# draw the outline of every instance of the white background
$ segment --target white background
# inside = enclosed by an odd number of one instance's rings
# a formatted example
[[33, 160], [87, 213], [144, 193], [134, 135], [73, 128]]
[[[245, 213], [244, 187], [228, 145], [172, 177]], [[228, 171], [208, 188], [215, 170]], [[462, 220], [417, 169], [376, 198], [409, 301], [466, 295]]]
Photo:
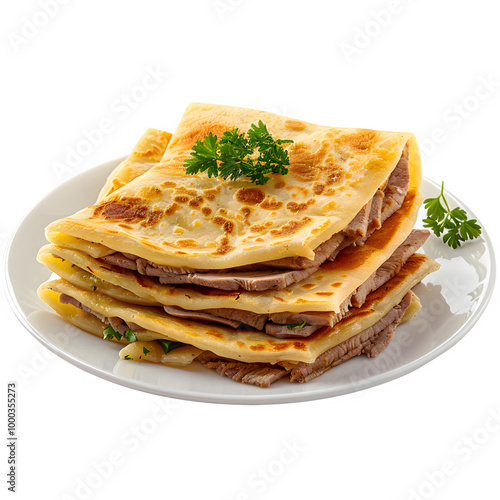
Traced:
[[[474, 210], [498, 247], [498, 151], [500, 106], [499, 11], [494, 1], [367, 0], [352, 2], [226, 0], [172, 1], [100, 1], [24, 0], [2, 5], [1, 78], [2, 195], [0, 199], [2, 246], [32, 205], [59, 183], [88, 168], [127, 153], [148, 126], [173, 131], [186, 105], [192, 101], [223, 103], [267, 110], [322, 124], [415, 132], [423, 151], [424, 176], [441, 182]], [[365, 391], [322, 401], [274, 406], [232, 406], [163, 399], [170, 415], [160, 423], [157, 398], [101, 380], [50, 354], [25, 331], [2, 300], [2, 394], [8, 379], [18, 382], [18, 476], [16, 497], [24, 499], [113, 498], [196, 498], [227, 500], [250, 498], [439, 499], [499, 498], [500, 424], [491, 427], [491, 415], [500, 413], [498, 289], [482, 318], [461, 342], [437, 359], [405, 377]], [[68, 157], [103, 120], [109, 128], [79, 160]], [[155, 86], [149, 78], [147, 91], [137, 90], [150, 70], [158, 76]], [[7, 448], [1, 447], [2, 478], [7, 469]], [[0, 435], [7, 433], [4, 409]], [[481, 436], [481, 445], [467, 438]]]

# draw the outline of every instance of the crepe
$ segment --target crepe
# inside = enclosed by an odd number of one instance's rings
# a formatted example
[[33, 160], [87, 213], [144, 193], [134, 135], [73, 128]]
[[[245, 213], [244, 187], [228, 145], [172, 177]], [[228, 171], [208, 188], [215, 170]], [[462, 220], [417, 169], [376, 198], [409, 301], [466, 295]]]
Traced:
[[[265, 386], [284, 376], [305, 383], [356, 353], [374, 356], [388, 345], [399, 322], [413, 315], [420, 305], [411, 288], [440, 266], [429, 257], [414, 252], [426, 239], [428, 230], [408, 243], [419, 231], [412, 231], [422, 202], [420, 156], [413, 134], [320, 126], [256, 110], [208, 104], [190, 104], [169, 142], [166, 133], [150, 128], [127, 159], [110, 175], [97, 203], [47, 226], [46, 234], [50, 244], [40, 249], [38, 260], [62, 278], [42, 285], [38, 295], [64, 318], [99, 336], [110, 323], [124, 344], [123, 331], [135, 331], [138, 340], [121, 351], [120, 358], [183, 366], [195, 359], [233, 380]], [[210, 132], [219, 135], [237, 127], [242, 133], [261, 119], [275, 138], [293, 140], [287, 147], [290, 160], [288, 175], [273, 174], [266, 185], [254, 185], [246, 178], [230, 181], [201, 174], [187, 175], [184, 166], [194, 144]], [[158, 339], [168, 339], [185, 344], [176, 354], [163, 353]]]
[[100, 201], [108, 195], [127, 184], [147, 171], [160, 161], [165, 151], [172, 136], [170, 133], [152, 128], [148, 128], [133, 149], [129, 156], [114, 169], [108, 177], [98, 196], [97, 201]]
[[[136, 255], [158, 264], [191, 269], [226, 269], [284, 258], [300, 256], [314, 260], [314, 249], [342, 230], [372, 198], [397, 165], [407, 142], [409, 146], [410, 189], [418, 189], [421, 181], [419, 152], [414, 136], [409, 133], [385, 132], [361, 129], [345, 129], [315, 125], [260, 111], [234, 107], [203, 104], [193, 104], [188, 107], [167, 148], [160, 163], [96, 204], [51, 224], [46, 230], [49, 241], [56, 242], [58, 232], [99, 244], [114, 250]], [[272, 180], [261, 187], [244, 178], [233, 181], [209, 178], [205, 174], [187, 175], [183, 166], [195, 141], [204, 137], [210, 131], [219, 135], [234, 128], [244, 131], [261, 119], [274, 137], [294, 140], [293, 145], [287, 145], [290, 158], [289, 174], [285, 176], [272, 173]]]
[[[79, 268], [106, 282], [125, 288], [145, 300], [166, 305], [173, 305], [192, 310], [200, 310], [210, 308], [231, 308], [262, 313], [313, 311], [331, 311], [338, 312], [345, 299], [359, 286], [387, 259], [409, 234], [414, 225], [420, 203], [420, 194], [415, 190], [408, 194], [404, 205], [393, 216], [360, 247], [350, 247], [343, 250], [335, 261], [326, 263], [309, 277], [282, 290], [270, 290], [257, 293], [241, 290], [233, 292], [227, 292], [193, 285], [180, 287], [160, 284], [157, 279], [141, 275], [130, 271], [126, 273], [121, 269], [88, 255], [84, 250], [71, 249], [61, 245], [47, 245], [40, 250], [38, 260], [59, 275], [71, 281]], [[78, 268], [70, 266], [74, 263]]]
[[[88, 313], [71, 305], [60, 304], [59, 295], [63, 293], [69, 295], [97, 313], [107, 317], [115, 316], [139, 325], [142, 330], [155, 333], [161, 337], [181, 342], [195, 347], [203, 351], [209, 351], [221, 357], [249, 363], [260, 363], [299, 362], [312, 363], [324, 352], [368, 328], [378, 321], [400, 302], [410, 289], [438, 267], [434, 260], [422, 254], [415, 254], [408, 261], [399, 274], [385, 286], [371, 294], [369, 298], [361, 308], [354, 309], [339, 323], [332, 328], [326, 327], [306, 339], [296, 340], [272, 338], [268, 335], [254, 331], [240, 331], [200, 321], [192, 321], [175, 318], [167, 314], [159, 308], [134, 305], [95, 291], [86, 290], [61, 279], [43, 284], [38, 291], [41, 298], [67, 320], [92, 333], [96, 334], [95, 318]], [[101, 323], [101, 333], [106, 325]], [[86, 326], [87, 319], [92, 325]]]

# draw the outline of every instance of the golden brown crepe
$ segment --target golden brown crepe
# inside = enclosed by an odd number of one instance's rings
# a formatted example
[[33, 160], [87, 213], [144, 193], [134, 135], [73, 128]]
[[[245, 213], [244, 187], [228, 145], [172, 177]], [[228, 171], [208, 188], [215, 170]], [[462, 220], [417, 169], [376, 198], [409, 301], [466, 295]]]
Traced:
[[[351, 296], [396, 252], [412, 232], [422, 202], [420, 156], [413, 134], [320, 126], [257, 110], [208, 104], [190, 104], [171, 139], [163, 132], [150, 128], [127, 159], [110, 175], [97, 203], [49, 225], [46, 231], [50, 244], [41, 249], [37, 259], [63, 279], [42, 284], [38, 293], [58, 314], [87, 331], [101, 336], [107, 324], [104, 318], [115, 317], [136, 326], [138, 343], [123, 350], [121, 358], [182, 365], [199, 356], [203, 363], [228, 376], [230, 362], [255, 365], [257, 373], [263, 365], [289, 370], [301, 363], [311, 366], [331, 351], [370, 330], [404, 302], [407, 318], [414, 314], [420, 303], [414, 295], [408, 308], [411, 287], [440, 266], [426, 255], [415, 254], [382, 286], [369, 294], [364, 304], [347, 304]], [[211, 132], [219, 136], [235, 127], [244, 132], [261, 119], [275, 138], [294, 140], [287, 147], [290, 159], [288, 175], [271, 174], [270, 182], [257, 186], [244, 177], [234, 181], [186, 174], [184, 164], [195, 142]], [[347, 243], [342, 251], [312, 268], [310, 273], [284, 287], [262, 289], [240, 288], [231, 291], [197, 284], [164, 284], [161, 278], [133, 267], [126, 269], [116, 264], [118, 258], [142, 260], [155, 269], [163, 267], [178, 274], [213, 273], [231, 277], [251, 265], [265, 275], [270, 266], [281, 267], [317, 259], [318, 250], [338, 236]], [[341, 314], [335, 321], [304, 338], [277, 338], [256, 329], [234, 328], [199, 319], [182, 319], [166, 313], [162, 306], [175, 306], [189, 312], [224, 308], [266, 315], [281, 313]], [[391, 214], [370, 232], [348, 239], [346, 229], [378, 196], [379, 202], [390, 179], [397, 177], [403, 164], [408, 180], [405, 188], [391, 187], [401, 197]], [[175, 355], [162, 353], [156, 340], [164, 338], [187, 344]], [[265, 386], [268, 382], [255, 382], [253, 377], [232, 379]], [[72, 296], [75, 304], [61, 302]], [[393, 338], [388, 335], [383, 347]]]
[[101, 201], [105, 197], [127, 184], [147, 171], [160, 161], [165, 151], [172, 136], [170, 133], [152, 128], [148, 128], [135, 146], [133, 150], [128, 157], [115, 168], [108, 177], [98, 196], [97, 201]]
[[361, 308], [353, 308], [345, 318], [333, 327], [325, 327], [308, 338], [302, 339], [277, 339], [263, 333], [254, 331], [235, 331], [234, 329], [201, 321], [191, 321], [170, 316], [159, 307], [141, 306], [121, 301], [103, 293], [79, 287], [62, 279], [41, 284], [38, 292], [41, 298], [67, 320], [88, 331], [97, 335], [101, 334], [106, 325], [102, 323], [96, 328], [96, 318], [86, 312], [71, 305], [63, 304], [59, 301], [59, 295], [63, 293], [75, 298], [89, 308], [106, 317], [115, 316], [140, 325], [146, 332], [154, 332], [158, 338], [165, 338], [185, 343], [204, 351], [210, 351], [222, 357], [250, 363], [306, 362], [311, 363], [322, 353], [366, 329], [378, 321], [403, 299], [407, 292], [427, 275], [439, 267], [433, 259], [422, 254], [415, 254], [408, 261], [399, 274], [385, 286], [370, 294], [369, 298]]
[[[114, 250], [134, 254], [159, 264], [196, 269], [224, 269], [288, 257], [302, 256], [310, 259], [314, 258], [314, 249], [344, 228], [374, 195], [396, 166], [408, 141], [411, 178], [410, 188], [418, 189], [421, 183], [419, 154], [414, 135], [407, 133], [385, 132], [361, 129], [344, 129], [315, 125], [264, 112], [240, 108], [202, 104], [193, 104], [188, 107], [167, 148], [161, 162], [99, 203], [51, 224], [47, 229], [47, 238], [52, 242], [61, 233], [103, 245]], [[243, 131], [261, 119], [274, 137], [294, 140], [293, 145], [287, 145], [290, 157], [289, 173], [285, 176], [272, 173], [272, 180], [260, 187], [243, 178], [227, 182], [219, 178], [208, 178], [206, 174], [186, 175], [183, 164], [196, 140], [211, 132], [219, 134], [236, 127]]]

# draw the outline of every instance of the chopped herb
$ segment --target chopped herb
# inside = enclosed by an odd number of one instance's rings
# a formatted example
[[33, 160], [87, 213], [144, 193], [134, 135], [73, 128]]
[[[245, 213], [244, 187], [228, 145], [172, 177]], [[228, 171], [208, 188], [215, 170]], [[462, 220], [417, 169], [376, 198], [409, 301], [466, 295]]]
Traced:
[[128, 355], [125, 355], [124, 359], [127, 360], [133, 360], [133, 359], [130, 355], [126, 354]]
[[306, 321], [305, 321], [301, 324], [291, 324], [287, 325], [287, 328], [290, 329], [298, 328], [302, 328], [306, 326]]
[[96, 291], [97, 290], [97, 286], [93, 286], [93, 291]]
[[441, 236], [446, 229], [447, 231], [442, 240], [451, 247], [455, 249], [467, 240], [477, 238], [481, 233], [481, 228], [476, 219], [469, 219], [466, 211], [458, 206], [451, 211], [444, 194], [444, 182], [442, 182], [441, 191], [438, 197], [434, 198], [429, 198], [424, 201], [424, 206], [427, 210], [427, 218], [423, 218], [424, 226], [430, 228], [438, 238]]
[[143, 348], [143, 352], [146, 356], [150, 351], [151, 350], [148, 350], [144, 345]]
[[220, 176], [226, 179], [234, 180], [243, 177], [249, 177], [254, 184], [264, 184], [271, 178], [263, 174], [274, 173], [284, 175], [288, 173], [289, 158], [288, 153], [281, 145], [287, 143], [294, 143], [290, 140], [274, 139], [263, 122], [259, 120], [258, 125], [251, 124], [248, 134], [240, 133], [238, 128], [223, 133], [220, 139], [211, 132], [203, 140], [198, 140], [194, 146], [190, 157], [185, 163], [186, 173], [191, 174], [207, 171], [208, 178]]
[[174, 341], [158, 340], [158, 341], [162, 346], [164, 350], [165, 354], [166, 354], [170, 351], [178, 347], [180, 347], [184, 345], [183, 343]]
[[104, 334], [103, 338], [105, 339], [109, 339], [116, 338], [116, 340], [120, 341], [122, 337], [122, 335], [114, 330], [112, 327], [113, 326], [109, 326], [104, 330]]
[[135, 332], [130, 329], [129, 329], [124, 333], [124, 337], [130, 342], [135, 342], [137, 341], [137, 337], [135, 333]]

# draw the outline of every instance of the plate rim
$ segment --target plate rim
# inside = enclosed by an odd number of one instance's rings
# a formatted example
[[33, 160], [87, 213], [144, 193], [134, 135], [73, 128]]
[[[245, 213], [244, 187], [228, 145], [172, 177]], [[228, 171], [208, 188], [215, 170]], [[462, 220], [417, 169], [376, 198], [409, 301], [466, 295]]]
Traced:
[[[108, 173], [127, 157], [123, 156], [113, 160], [109, 160], [72, 176], [53, 188], [27, 211], [11, 234], [4, 251], [3, 266], [6, 285], [5, 294], [10, 307], [18, 320], [30, 334], [36, 338], [40, 343], [54, 354], [80, 369], [110, 382], [136, 390], [156, 395], [190, 401], [221, 404], [258, 405], [296, 403], [330, 398], [361, 391], [399, 378], [412, 372], [438, 357], [455, 345], [472, 329], [483, 314], [493, 294], [496, 278], [496, 257], [490, 236], [477, 216], [460, 198], [445, 189], [444, 192], [455, 200], [464, 209], [475, 217], [482, 228], [481, 235], [490, 254], [490, 267], [487, 285], [480, 303], [463, 325], [457, 330], [453, 336], [428, 353], [400, 367], [369, 377], [357, 382], [355, 388], [346, 384], [336, 388], [335, 386], [302, 392], [295, 392], [279, 394], [270, 393], [239, 395], [210, 394], [198, 391], [177, 391], [173, 388], [168, 388], [121, 376], [92, 365], [85, 361], [76, 357], [62, 348], [54, 344], [30, 324], [16, 297], [14, 284], [11, 278], [9, 266], [11, 254], [16, 237], [32, 213], [41, 205], [53, 196], [54, 192], [67, 183], [88, 175], [95, 171], [109, 169]], [[424, 176], [422, 180], [437, 189], [441, 189], [440, 184]], [[45, 310], [52, 311], [48, 306]]]

